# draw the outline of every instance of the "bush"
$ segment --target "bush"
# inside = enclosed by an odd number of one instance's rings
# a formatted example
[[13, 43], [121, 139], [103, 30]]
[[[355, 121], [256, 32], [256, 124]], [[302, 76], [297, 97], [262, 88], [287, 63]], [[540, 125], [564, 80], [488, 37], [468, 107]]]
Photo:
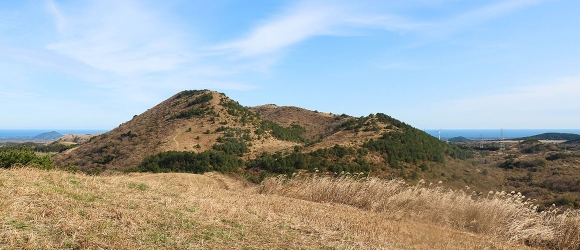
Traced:
[[53, 161], [49, 155], [36, 155], [31, 149], [25, 148], [18, 149], [12, 149], [4, 152], [0, 152], [0, 168], [9, 168], [15, 166], [30, 166], [43, 169], [50, 169], [54, 168]]

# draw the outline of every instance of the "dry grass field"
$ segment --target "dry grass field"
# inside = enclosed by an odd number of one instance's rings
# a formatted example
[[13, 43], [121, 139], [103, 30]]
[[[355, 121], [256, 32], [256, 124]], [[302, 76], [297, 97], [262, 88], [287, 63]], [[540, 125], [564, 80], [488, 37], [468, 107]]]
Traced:
[[271, 179], [258, 186], [249, 184], [235, 177], [212, 173], [201, 175], [176, 173], [166, 174], [138, 174], [103, 176], [92, 176], [55, 170], [47, 171], [29, 168], [0, 169], [0, 249], [528, 249], [525, 243], [533, 245], [537, 248], [576, 249], [580, 248], [580, 220], [577, 213], [553, 214], [532, 212], [518, 195], [495, 194], [480, 200], [461, 192], [449, 192], [436, 187], [420, 186], [407, 186], [399, 181], [384, 181], [369, 179], [313, 177], [285, 179]]

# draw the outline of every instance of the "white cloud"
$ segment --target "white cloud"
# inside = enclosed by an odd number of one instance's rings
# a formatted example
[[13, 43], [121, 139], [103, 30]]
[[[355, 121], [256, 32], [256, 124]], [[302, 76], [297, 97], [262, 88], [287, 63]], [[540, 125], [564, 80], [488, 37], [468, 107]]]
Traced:
[[180, 64], [192, 59], [183, 51], [187, 51], [178, 31], [172, 28], [171, 24], [166, 22], [154, 13], [143, 8], [133, 1], [95, 1], [90, 5], [78, 10], [61, 11], [54, 2], [49, 2], [50, 12], [55, 18], [57, 26], [61, 34], [61, 41], [47, 44], [46, 48], [82, 62], [97, 69], [112, 72], [121, 75], [127, 75], [151, 72], [166, 71], [176, 69]]
[[228, 43], [214, 47], [214, 49], [221, 50], [233, 50], [238, 55], [244, 57], [250, 57], [264, 54], [274, 52], [307, 39], [314, 36], [325, 35], [330, 34], [333, 27], [341, 21], [339, 17], [341, 13], [338, 8], [326, 5], [316, 5], [302, 4], [291, 8], [283, 14], [265, 22], [254, 29], [250, 33], [247, 37]]

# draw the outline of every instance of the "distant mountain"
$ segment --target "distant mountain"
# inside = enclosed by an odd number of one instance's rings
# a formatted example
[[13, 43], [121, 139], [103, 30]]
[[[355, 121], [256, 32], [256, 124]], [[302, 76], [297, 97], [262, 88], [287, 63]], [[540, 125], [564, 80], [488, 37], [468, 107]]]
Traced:
[[42, 140], [54, 140], [59, 138], [63, 136], [63, 134], [61, 134], [55, 131], [50, 131], [52, 132], [48, 132], [37, 135], [33, 137], [33, 139]]
[[454, 137], [449, 139], [450, 142], [467, 142], [471, 141], [471, 140], [462, 136], [458, 136], [460, 137]]
[[568, 133], [545, 133], [541, 134], [527, 137], [517, 138], [514, 140], [526, 140], [530, 139], [537, 140], [580, 140], [580, 135], [576, 134]]

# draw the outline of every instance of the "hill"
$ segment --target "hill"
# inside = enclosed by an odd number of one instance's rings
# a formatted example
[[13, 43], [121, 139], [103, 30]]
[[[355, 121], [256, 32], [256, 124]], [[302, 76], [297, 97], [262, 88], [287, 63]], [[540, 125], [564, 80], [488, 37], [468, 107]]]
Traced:
[[492, 190], [520, 191], [527, 197], [533, 198], [541, 211], [554, 204], [565, 207], [580, 207], [580, 190], [575, 179], [580, 177], [580, 148], [572, 144], [556, 144], [530, 140], [519, 142], [513, 141], [505, 142], [505, 150], [501, 149], [500, 142], [464, 142], [444, 143], [429, 135], [385, 114], [378, 113], [363, 117], [353, 117], [346, 115], [334, 115], [292, 107], [280, 107], [272, 104], [255, 107], [244, 107], [223, 94], [207, 90], [182, 91], [107, 133], [92, 138], [79, 146], [54, 156], [56, 164], [66, 169], [77, 168], [87, 173], [128, 171], [143, 172], [177, 172], [200, 173], [215, 171], [226, 173], [236, 173], [253, 182], [259, 183], [269, 176], [284, 174], [290, 176], [301, 172], [337, 175], [359, 173], [386, 179], [399, 178], [416, 183], [422, 179], [434, 183], [442, 182], [446, 188], [461, 189], [468, 186], [472, 192], [484, 194]]
[[[400, 174], [402, 169], [408, 169], [404, 174], [417, 173], [420, 165], [432, 162], [436, 164], [444, 161], [447, 146], [425, 133], [386, 115], [380, 114], [357, 118], [344, 115], [333, 115], [292, 107], [282, 107], [267, 105], [250, 108], [245, 107], [221, 93], [207, 90], [192, 90], [179, 93], [107, 133], [95, 137], [76, 148], [54, 157], [57, 165], [74, 165], [87, 172], [94, 173], [106, 171], [125, 171], [131, 169], [145, 171], [182, 171], [199, 173], [212, 170], [225, 171], [244, 171], [251, 174], [260, 175], [266, 172], [291, 174], [298, 169], [316, 170], [334, 172], [375, 172], [380, 175], [389, 176], [393, 173]], [[198, 159], [193, 161], [184, 159]]]
[[207, 173], [203, 175], [176, 173], [153, 174], [147, 173], [105, 176], [94, 176], [53, 170], [49, 171], [27, 168], [0, 169], [0, 209], [3, 217], [0, 244], [5, 249], [257, 249], [546, 249], [576, 249], [580, 246], [578, 213], [570, 212], [558, 216], [532, 211], [514, 195], [502, 193], [488, 195], [490, 199], [472, 199], [463, 192], [448, 192], [433, 187], [407, 186], [396, 180], [387, 182], [375, 179], [360, 181], [344, 178], [334, 182], [327, 178], [295, 178], [291, 183], [268, 178], [262, 185], [252, 185], [235, 176]]
[[519, 138], [513, 140], [580, 140], [580, 135], [571, 133], [545, 133], [541, 134], [532, 136]]
[[80, 144], [88, 142], [92, 137], [100, 135], [98, 134], [67, 134], [69, 135], [65, 135], [57, 139], [56, 142], [63, 143], [76, 144]]
[[454, 137], [449, 139], [449, 142], [467, 142], [471, 141], [471, 140], [462, 136], [458, 136], [460, 137]]
[[40, 140], [54, 140], [59, 138], [63, 136], [63, 135], [55, 131], [50, 131], [52, 132], [48, 132], [37, 135], [33, 137], [33, 139]]

